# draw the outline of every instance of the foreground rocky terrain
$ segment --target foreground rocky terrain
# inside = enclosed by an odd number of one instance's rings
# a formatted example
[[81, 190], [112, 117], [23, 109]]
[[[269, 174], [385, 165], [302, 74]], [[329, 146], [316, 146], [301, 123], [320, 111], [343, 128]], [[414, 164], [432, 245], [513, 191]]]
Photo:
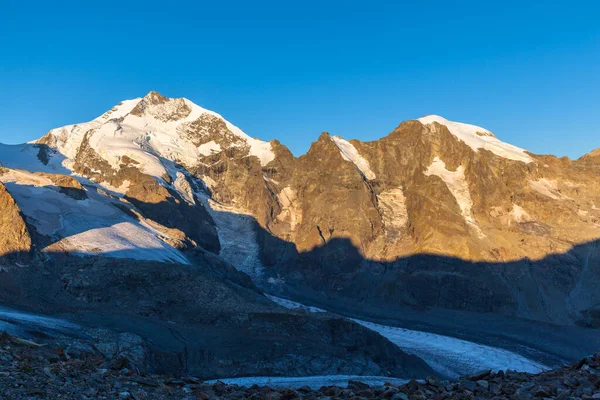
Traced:
[[348, 375], [377, 375], [399, 377], [423, 377], [433, 370], [419, 358], [405, 353], [379, 334], [341, 317], [328, 314], [308, 314], [280, 307], [261, 294], [246, 275], [208, 253], [197, 266], [144, 261], [95, 257], [82, 258], [56, 254], [44, 262], [33, 260], [26, 266], [5, 267], [0, 274], [0, 303], [19, 307], [29, 320], [29, 315], [48, 315], [77, 327], [66, 330], [28, 328], [29, 335], [79, 344], [84, 348], [109, 347], [124, 342], [124, 352], [135, 358], [138, 368], [149, 371], [173, 374], [193, 374], [205, 379], [254, 375], [259, 376]]
[[455, 381], [441, 381], [432, 375], [421, 381], [412, 380], [400, 386], [389, 383], [375, 387], [356, 381], [350, 381], [346, 387], [325, 386], [318, 388], [304, 387], [288, 388], [274, 388], [267, 386], [244, 387], [221, 383], [206, 383], [197, 377], [187, 376], [176, 378], [143, 373], [128, 359], [124, 357], [109, 359], [95, 352], [87, 352], [67, 347], [49, 347], [2, 333], [0, 342], [0, 397], [8, 399], [165, 399], [249, 399], [282, 400], [305, 399], [384, 399], [400, 400], [413, 399], [564, 399], [600, 399], [600, 353], [568, 366], [536, 375], [511, 371], [501, 371], [497, 373], [486, 371]]

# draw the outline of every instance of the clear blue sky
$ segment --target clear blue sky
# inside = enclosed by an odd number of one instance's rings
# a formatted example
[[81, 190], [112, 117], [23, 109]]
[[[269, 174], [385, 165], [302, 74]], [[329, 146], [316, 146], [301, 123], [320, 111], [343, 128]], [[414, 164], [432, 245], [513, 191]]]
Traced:
[[322, 131], [360, 140], [374, 140], [387, 134], [403, 120], [434, 114], [487, 127], [502, 139], [537, 153], [550, 153], [575, 157], [600, 146], [600, 2], [596, 1], [412, 1], [311, 1], [159, 1], [3, 1], [0, 11], [0, 143], [18, 143], [39, 137], [51, 128], [92, 119], [123, 99], [139, 97], [154, 89], [170, 97], [184, 97], [220, 113], [252, 136], [267, 140], [277, 138], [299, 156]]

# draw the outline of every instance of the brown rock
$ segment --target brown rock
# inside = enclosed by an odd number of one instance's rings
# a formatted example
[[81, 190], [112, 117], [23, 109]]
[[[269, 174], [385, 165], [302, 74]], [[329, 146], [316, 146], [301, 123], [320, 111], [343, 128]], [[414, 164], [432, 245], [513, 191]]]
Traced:
[[0, 210], [3, 210], [0, 214], [0, 256], [11, 256], [15, 258], [24, 253], [30, 253], [32, 242], [29, 234], [28, 229], [20, 209], [13, 198], [2, 183], [0, 183]]

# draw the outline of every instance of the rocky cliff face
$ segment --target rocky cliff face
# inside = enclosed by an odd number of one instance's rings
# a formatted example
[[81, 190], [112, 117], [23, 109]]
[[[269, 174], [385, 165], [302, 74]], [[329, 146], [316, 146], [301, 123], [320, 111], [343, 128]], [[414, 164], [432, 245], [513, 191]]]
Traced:
[[[9, 193], [4, 185], [0, 183], [0, 210], [2, 210], [0, 218], [0, 257], [9, 257], [13, 260], [23, 256], [31, 251], [31, 238], [21, 212], [13, 197]], [[0, 168], [0, 175], [4, 172]]]
[[257, 236], [266, 273], [286, 291], [289, 286], [310, 288], [312, 292], [393, 307], [400, 305], [434, 307], [494, 312], [559, 323], [589, 323], [588, 315], [599, 306], [600, 299], [593, 288], [600, 280], [598, 245], [600, 187], [597, 178], [600, 166], [591, 156], [576, 161], [552, 156], [537, 156], [501, 142], [485, 129], [451, 122], [438, 117], [403, 123], [387, 136], [374, 142], [349, 141], [323, 134], [305, 155], [295, 159], [281, 145], [274, 160], [262, 168], [262, 175], [256, 162], [253, 174], [246, 163], [221, 153], [227, 174], [217, 167], [205, 168], [197, 176], [211, 183], [212, 197], [254, 215], [260, 227]]
[[248, 172], [247, 164], [227, 155], [227, 175], [216, 168], [204, 168], [198, 176], [212, 183], [212, 197], [254, 215], [260, 227], [257, 236], [266, 273], [285, 292], [292, 285], [296, 295], [304, 287], [315, 293], [393, 308], [401, 305], [449, 308], [501, 313], [552, 322], [590, 324], [589, 315], [597, 309], [600, 299], [593, 288], [600, 280], [598, 244], [600, 209], [599, 163], [591, 156], [574, 161], [550, 156], [537, 156], [502, 142], [483, 128], [454, 123], [435, 116], [403, 123], [386, 137], [366, 144], [322, 134], [305, 155], [295, 159], [283, 147], [271, 163], [239, 180], [238, 171]]
[[[247, 273], [265, 290], [324, 298], [330, 297], [389, 308], [403, 306], [445, 308], [498, 313], [558, 323], [595, 325], [600, 296], [594, 288], [600, 281], [598, 241], [600, 237], [600, 163], [595, 151], [577, 160], [535, 155], [499, 140], [487, 129], [431, 116], [402, 123], [388, 135], [369, 143], [322, 134], [305, 155], [295, 158], [283, 144], [253, 139], [219, 115], [183, 99], [170, 99], [151, 91], [145, 98], [125, 101], [93, 121], [52, 130], [37, 142], [38, 160], [46, 167], [79, 174], [94, 191], [106, 194], [116, 206], [145, 227], [150, 226], [177, 255], [193, 262], [195, 250], [214, 252]], [[63, 240], [59, 241], [64, 250], [74, 247]]]

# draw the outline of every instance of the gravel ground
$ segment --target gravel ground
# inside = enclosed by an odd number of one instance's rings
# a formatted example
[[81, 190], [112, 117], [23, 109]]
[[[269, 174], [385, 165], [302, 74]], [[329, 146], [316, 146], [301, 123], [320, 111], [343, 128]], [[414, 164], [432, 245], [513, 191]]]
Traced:
[[110, 360], [94, 354], [42, 345], [3, 333], [0, 337], [0, 395], [2, 399], [166, 399], [249, 399], [282, 400], [305, 399], [388, 399], [397, 400], [430, 399], [567, 399], [600, 399], [600, 352], [571, 365], [537, 374], [509, 371], [492, 372], [488, 370], [453, 381], [439, 381], [435, 376], [419, 382], [412, 380], [402, 386], [388, 382], [374, 387], [351, 379], [345, 387], [335, 386], [287, 388], [282, 387], [229, 385], [222, 382], [206, 383], [195, 377], [170, 377], [141, 374], [128, 360], [123, 358]]

